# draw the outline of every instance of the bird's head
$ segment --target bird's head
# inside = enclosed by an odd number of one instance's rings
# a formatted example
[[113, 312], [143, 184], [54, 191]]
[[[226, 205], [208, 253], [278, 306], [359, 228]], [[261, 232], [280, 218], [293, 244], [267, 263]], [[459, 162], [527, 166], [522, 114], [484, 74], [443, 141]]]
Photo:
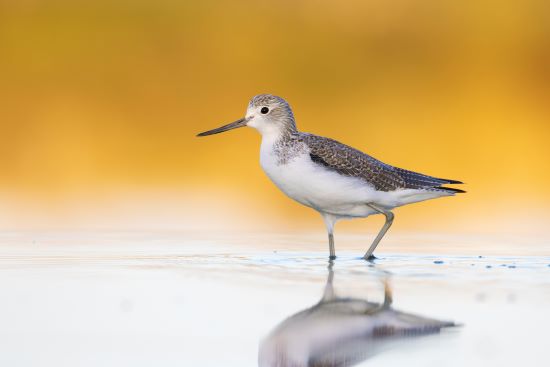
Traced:
[[197, 136], [205, 136], [219, 133], [246, 126], [252, 127], [259, 131], [262, 135], [278, 136], [286, 132], [291, 132], [296, 131], [296, 128], [293, 113], [289, 105], [283, 98], [268, 94], [261, 94], [252, 98], [249, 103], [245, 117], [224, 126], [198, 134]]

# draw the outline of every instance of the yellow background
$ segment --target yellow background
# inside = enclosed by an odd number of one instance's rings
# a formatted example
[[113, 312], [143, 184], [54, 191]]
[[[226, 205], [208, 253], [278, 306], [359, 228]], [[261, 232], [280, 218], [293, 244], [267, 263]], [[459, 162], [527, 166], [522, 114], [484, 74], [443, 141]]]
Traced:
[[[550, 5], [549, 1], [409, 1], [405, 0], [347, 1], [110, 1], [61, 1], [5, 0], [0, 2], [0, 227], [4, 229], [37, 228], [140, 228], [272, 230], [324, 228], [318, 215], [284, 197], [266, 178], [258, 164], [260, 136], [250, 128], [198, 140], [195, 134], [242, 117], [250, 96], [269, 92], [286, 98], [294, 109], [299, 129], [341, 140], [390, 164], [432, 175], [465, 181], [467, 194], [398, 209], [394, 230], [477, 232], [534, 234], [548, 231], [550, 199]], [[376, 228], [378, 221], [345, 224], [351, 229]]]

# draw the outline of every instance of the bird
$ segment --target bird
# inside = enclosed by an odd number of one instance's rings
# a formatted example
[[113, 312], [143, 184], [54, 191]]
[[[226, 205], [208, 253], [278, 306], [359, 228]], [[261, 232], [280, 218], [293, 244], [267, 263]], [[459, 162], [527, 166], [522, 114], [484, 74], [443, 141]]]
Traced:
[[386, 218], [384, 224], [362, 258], [371, 261], [375, 259], [374, 251], [394, 221], [393, 209], [409, 204], [465, 192], [464, 190], [448, 187], [443, 185], [464, 183], [457, 180], [439, 178], [392, 166], [356, 149], [332, 139], [304, 132], [298, 130], [293, 111], [286, 99], [270, 94], [258, 94], [250, 100], [244, 117], [233, 122], [214, 129], [199, 133], [198, 137], [208, 136], [247, 126], [255, 129], [261, 134], [260, 165], [269, 178], [284, 194], [298, 202], [319, 212], [323, 219], [328, 233], [329, 259], [336, 259], [334, 235], [334, 228], [337, 221], [344, 219], [365, 218], [371, 215], [382, 215]]
[[334, 289], [334, 277], [333, 262], [329, 261], [328, 276], [322, 297], [317, 303], [288, 317], [274, 328], [261, 342], [258, 355], [259, 367], [310, 366], [350, 366], [357, 365], [379, 353], [385, 351], [397, 339], [409, 339], [439, 333], [443, 330], [451, 329], [462, 326], [452, 321], [440, 320], [397, 310], [392, 307], [393, 296], [389, 281], [389, 273], [380, 278], [384, 286], [384, 297], [382, 302], [374, 302], [362, 297], [346, 297], [338, 296]]

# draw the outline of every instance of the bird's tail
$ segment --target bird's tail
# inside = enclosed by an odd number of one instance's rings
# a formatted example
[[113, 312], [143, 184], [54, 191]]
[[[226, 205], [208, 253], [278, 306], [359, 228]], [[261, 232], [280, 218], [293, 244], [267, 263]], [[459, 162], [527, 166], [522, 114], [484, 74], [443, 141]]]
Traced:
[[435, 187], [432, 189], [442, 191], [454, 194], [459, 193], [466, 193], [466, 191], [464, 190], [453, 188], [452, 188], [441, 186], [437, 187]]

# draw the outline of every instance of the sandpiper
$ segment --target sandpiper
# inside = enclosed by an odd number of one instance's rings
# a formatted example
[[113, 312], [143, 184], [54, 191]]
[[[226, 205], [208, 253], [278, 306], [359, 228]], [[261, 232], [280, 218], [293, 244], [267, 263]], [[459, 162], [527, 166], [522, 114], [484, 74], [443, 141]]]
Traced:
[[260, 152], [260, 165], [277, 187], [294, 200], [319, 212], [323, 218], [328, 232], [330, 259], [336, 258], [333, 232], [335, 223], [340, 219], [363, 218], [373, 214], [381, 214], [385, 216], [385, 223], [363, 257], [368, 260], [375, 259], [373, 252], [394, 221], [392, 209], [408, 204], [465, 192], [463, 190], [442, 186], [448, 184], [462, 184], [460, 181], [438, 178], [395, 167], [384, 163], [356, 149], [331, 139], [298, 131], [291, 107], [283, 98], [268, 94], [260, 94], [250, 100], [245, 117], [224, 126], [198, 134], [197, 136], [207, 136], [246, 126], [256, 128], [262, 136]]

